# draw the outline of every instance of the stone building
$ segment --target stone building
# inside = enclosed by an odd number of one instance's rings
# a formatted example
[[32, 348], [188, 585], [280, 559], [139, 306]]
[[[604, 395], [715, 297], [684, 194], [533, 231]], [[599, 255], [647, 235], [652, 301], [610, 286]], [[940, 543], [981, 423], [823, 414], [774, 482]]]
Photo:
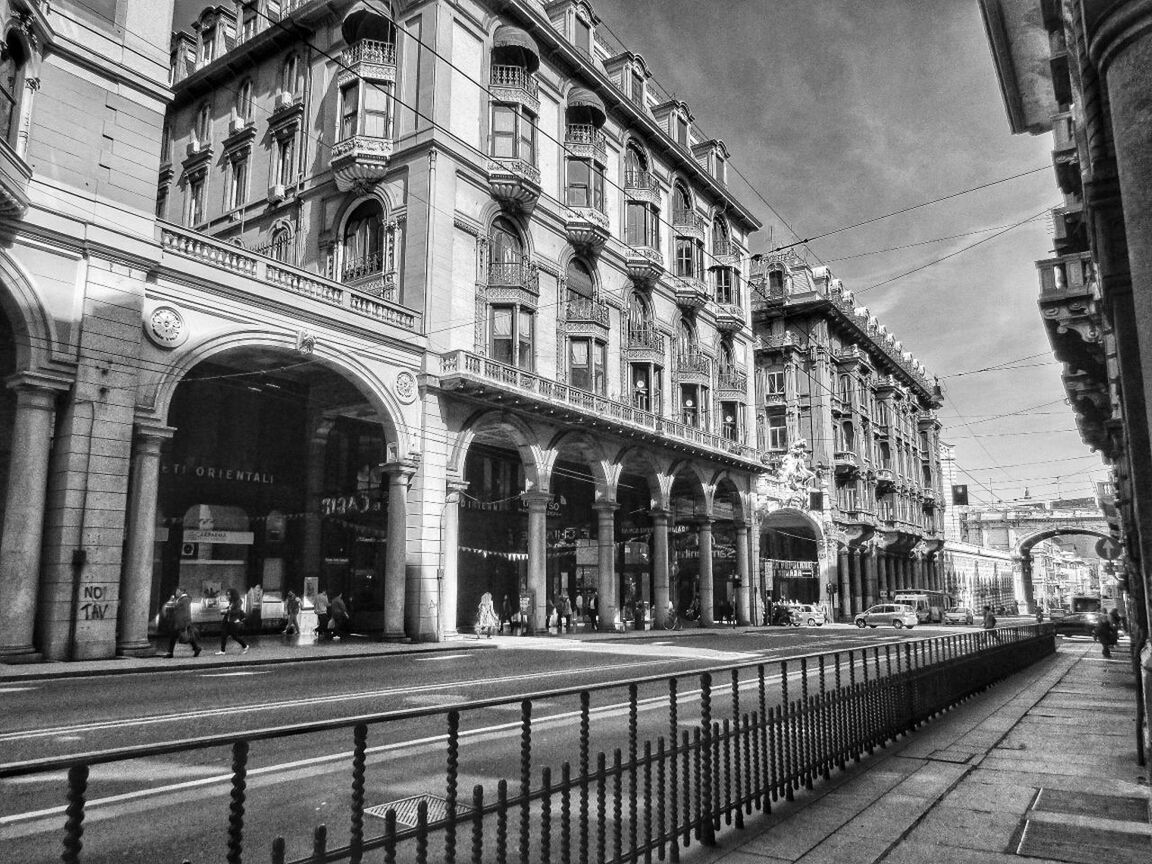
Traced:
[[[10, 381], [0, 425], [0, 488], [6, 496], [0, 562], [0, 653], [7, 659], [97, 657], [144, 650], [176, 585], [188, 589], [198, 619], [216, 621], [220, 593], [236, 587], [257, 617], [278, 619], [284, 592], [342, 591], [353, 600], [356, 629], [385, 639], [440, 639], [471, 626], [480, 594], [490, 592], [541, 626], [557, 597], [598, 598], [602, 628], [620, 618], [663, 621], [667, 608], [700, 601], [705, 624], [723, 612], [747, 621], [755, 610], [753, 481], [764, 468], [756, 448], [747, 246], [760, 221], [727, 187], [728, 149], [657, 83], [643, 57], [614, 42], [587, 1], [275, 0], [214, 5], [170, 34], [170, 5], [119, 0], [81, 4], [4, 3], [9, 63], [42, 86], [16, 92], [0, 180], [8, 242], [0, 253], [0, 372]], [[95, 56], [112, 58], [81, 75], [78, 64]]]
[[1040, 308], [1056, 358], [1065, 363], [1064, 384], [1084, 442], [1101, 453], [1112, 467], [1116, 486], [1111, 528], [1123, 551], [1122, 579], [1127, 588], [1128, 619], [1136, 624], [1134, 646], [1141, 654], [1143, 717], [1152, 714], [1152, 647], [1148, 641], [1152, 555], [1152, 448], [1149, 443], [1152, 375], [1152, 286], [1152, 129], [1146, 107], [1152, 82], [1152, 3], [1147, 0], [979, 0], [1011, 132], [1053, 133], [1053, 167], [1065, 203], [1053, 212], [1054, 253], [1038, 262]]
[[937, 555], [943, 543], [942, 497], [937, 410], [941, 403], [940, 390], [923, 366], [824, 266], [813, 267], [793, 253], [786, 253], [752, 259], [752, 308], [755, 343], [756, 432], [759, 447], [776, 470], [762, 481], [757, 502], [761, 513], [760, 566], [763, 581], [776, 595], [805, 602], [828, 602], [843, 620], [904, 588], [944, 589]]

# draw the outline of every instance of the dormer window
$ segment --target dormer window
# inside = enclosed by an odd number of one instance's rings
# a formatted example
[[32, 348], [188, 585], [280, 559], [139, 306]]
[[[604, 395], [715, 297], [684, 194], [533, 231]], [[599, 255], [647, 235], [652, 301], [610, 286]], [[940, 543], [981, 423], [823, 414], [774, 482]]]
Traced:
[[688, 133], [689, 128], [687, 119], [681, 115], [677, 114], [674, 121], [675, 131], [675, 141], [682, 146], [687, 147], [689, 142]]
[[204, 28], [201, 32], [201, 49], [200, 56], [202, 64], [206, 65], [212, 62], [216, 56], [216, 27], [214, 23], [212, 26]]
[[637, 106], [643, 108], [645, 104], [644, 95], [644, 76], [639, 70], [633, 69], [631, 75], [630, 98]]
[[241, 37], [242, 41], [247, 41], [255, 36], [257, 31], [257, 20], [256, 0], [247, 4], [243, 8], [242, 16]]
[[720, 153], [716, 153], [714, 159], [714, 177], [720, 184], [726, 184], [726, 162], [724, 158]]
[[592, 32], [590, 24], [577, 15], [575, 21], [574, 44], [577, 49], [589, 57], [592, 55]]

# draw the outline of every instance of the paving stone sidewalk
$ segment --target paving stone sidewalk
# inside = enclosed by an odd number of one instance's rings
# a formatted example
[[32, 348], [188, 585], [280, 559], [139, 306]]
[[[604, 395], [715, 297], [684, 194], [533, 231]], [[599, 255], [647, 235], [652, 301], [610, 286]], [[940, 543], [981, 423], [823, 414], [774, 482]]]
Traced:
[[1136, 696], [1126, 640], [1105, 660], [1094, 643], [1063, 641], [1056, 655], [1002, 682], [810, 792], [798, 792], [796, 802], [777, 804], [769, 816], [747, 818], [744, 832], [725, 828], [713, 849], [696, 847], [681, 856], [694, 864], [873, 864], [1025, 864], [1044, 861], [1113, 864], [1152, 863], [1152, 819], [1149, 800], [1149, 768], [1137, 766], [1135, 744]]

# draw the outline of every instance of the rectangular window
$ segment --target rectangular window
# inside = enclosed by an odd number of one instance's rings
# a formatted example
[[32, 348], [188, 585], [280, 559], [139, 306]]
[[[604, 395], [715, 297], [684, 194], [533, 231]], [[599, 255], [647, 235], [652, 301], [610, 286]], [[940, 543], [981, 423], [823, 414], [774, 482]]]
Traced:
[[166, 215], [168, 199], [168, 189], [166, 185], [158, 190], [156, 203], [155, 214], [158, 219], [167, 219]]
[[692, 238], [678, 237], [675, 241], [675, 275], [679, 277], [695, 277], [696, 273], [694, 268], [695, 258], [694, 242]]
[[294, 156], [295, 144], [295, 135], [289, 135], [278, 140], [277, 173], [278, 182], [285, 186], [291, 185], [294, 180], [295, 172]]
[[568, 206], [586, 208], [591, 207], [591, 167], [588, 162], [578, 159], [569, 159], [567, 163], [567, 202]]
[[726, 165], [725, 161], [721, 156], [717, 155], [715, 158], [715, 179], [721, 183], [726, 183]]
[[215, 28], [210, 28], [202, 31], [202, 44], [201, 63], [206, 64], [212, 62], [215, 58], [215, 49], [216, 51], [215, 40], [216, 32]]
[[733, 441], [739, 441], [740, 419], [740, 414], [738, 402], [721, 402], [721, 434], [726, 440]]
[[626, 242], [632, 246], [646, 246], [645, 225], [646, 205], [639, 202], [628, 202], [626, 209]]
[[688, 426], [699, 428], [703, 411], [700, 389], [697, 385], [682, 384], [680, 392], [681, 422]]
[[516, 154], [517, 133], [516, 126], [516, 111], [511, 105], [493, 105], [492, 122], [492, 155], [498, 158], [515, 158]]
[[340, 140], [346, 140], [355, 136], [358, 132], [359, 98], [359, 84], [355, 81], [341, 89], [341, 123], [340, 128], [341, 136]]
[[676, 131], [675, 135], [677, 143], [686, 147], [688, 146], [688, 124], [686, 119], [679, 115], [676, 115]]
[[652, 411], [652, 398], [651, 367], [645, 364], [632, 364], [630, 385], [632, 389], [632, 403], [635, 408], [645, 411]]
[[765, 377], [766, 389], [766, 395], [770, 396], [783, 397], [785, 394], [785, 376], [782, 370], [767, 372]]
[[189, 197], [188, 220], [189, 226], [196, 226], [204, 220], [204, 209], [206, 178], [202, 175], [189, 182]]
[[242, 40], [246, 41], [254, 37], [256, 33], [257, 15], [255, 8], [250, 6], [244, 8], [242, 24]]
[[788, 440], [786, 420], [783, 416], [770, 416], [768, 419], [768, 446], [770, 450], [786, 450], [788, 445]]
[[536, 131], [535, 116], [525, 110], [519, 117], [519, 150], [518, 157], [531, 165], [536, 165]]
[[372, 84], [365, 88], [362, 134], [373, 137], [382, 138], [389, 138], [391, 94], [386, 85], [378, 84]]
[[170, 127], [165, 123], [162, 130], [161, 151], [160, 156], [162, 164], [170, 161], [171, 140]]
[[229, 209], [235, 209], [241, 207], [245, 202], [247, 194], [248, 158], [240, 158], [232, 161], [230, 178], [229, 199]]
[[530, 310], [520, 309], [518, 316], [518, 351], [517, 364], [519, 368], [530, 371], [534, 369], [534, 352], [533, 348], [534, 336], [534, 315]]
[[736, 303], [733, 285], [733, 272], [731, 268], [725, 267], [720, 267], [715, 269], [715, 301], [721, 304], [730, 305]]
[[491, 355], [493, 360], [510, 365], [514, 365], [514, 361], [513, 316], [514, 310], [510, 307], [492, 307], [490, 325], [491, 331]]
[[640, 107], [644, 107], [644, 78], [640, 73], [633, 71], [631, 75], [631, 91], [630, 96], [632, 101]]
[[597, 165], [592, 165], [592, 195], [593, 207], [601, 213], [605, 213], [605, 200], [604, 196], [605, 180], [603, 168]]
[[576, 48], [590, 57], [592, 52], [591, 37], [591, 29], [590, 25], [577, 16], [575, 22], [575, 44]]

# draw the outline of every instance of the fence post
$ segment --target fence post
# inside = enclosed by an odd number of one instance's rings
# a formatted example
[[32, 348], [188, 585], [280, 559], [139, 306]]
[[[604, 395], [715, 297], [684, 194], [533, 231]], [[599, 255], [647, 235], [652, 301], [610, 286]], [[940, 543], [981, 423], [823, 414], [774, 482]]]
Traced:
[[712, 798], [713, 774], [714, 768], [711, 757], [712, 745], [711, 692], [712, 679], [709, 672], [701, 673], [701, 717], [700, 721], [701, 739], [701, 749], [704, 757], [701, 761], [701, 788], [702, 792], [701, 805], [701, 842], [708, 846], [716, 845], [712, 818], [713, 806]]
[[[671, 860], [676, 863], [679, 859], [679, 845], [678, 836], [679, 820], [678, 755], [679, 733], [678, 727], [677, 678], [669, 678], [669, 738], [670, 750], [669, 773], [670, 834], [672, 838], [670, 852]], [[684, 788], [688, 789], [688, 773], [684, 771]], [[685, 806], [685, 816], [689, 811]]]
[[66, 817], [64, 833], [62, 861], [66, 864], [78, 864], [83, 846], [82, 840], [86, 789], [90, 769], [86, 764], [72, 766], [68, 772], [68, 787]]
[[460, 716], [458, 711], [452, 710], [447, 717], [448, 730], [447, 741], [446, 788], [445, 801], [445, 817], [447, 822], [445, 830], [445, 864], [454, 864], [456, 853], [456, 821], [459, 754], [459, 726]]
[[227, 859], [228, 864], [241, 864], [242, 859], [244, 814], [246, 798], [246, 766], [249, 749], [248, 741], [235, 741], [232, 750], [233, 755], [232, 766], [232, 785], [228, 828]]
[[587, 864], [588, 858], [589, 830], [589, 782], [590, 760], [590, 694], [587, 690], [580, 692], [579, 760], [581, 783], [579, 816], [580, 858], [581, 864]]
[[521, 704], [521, 754], [520, 759], [521, 783], [520, 855], [522, 864], [528, 864], [530, 849], [530, 805], [531, 769], [531, 720], [532, 704], [530, 699], [524, 699]]

